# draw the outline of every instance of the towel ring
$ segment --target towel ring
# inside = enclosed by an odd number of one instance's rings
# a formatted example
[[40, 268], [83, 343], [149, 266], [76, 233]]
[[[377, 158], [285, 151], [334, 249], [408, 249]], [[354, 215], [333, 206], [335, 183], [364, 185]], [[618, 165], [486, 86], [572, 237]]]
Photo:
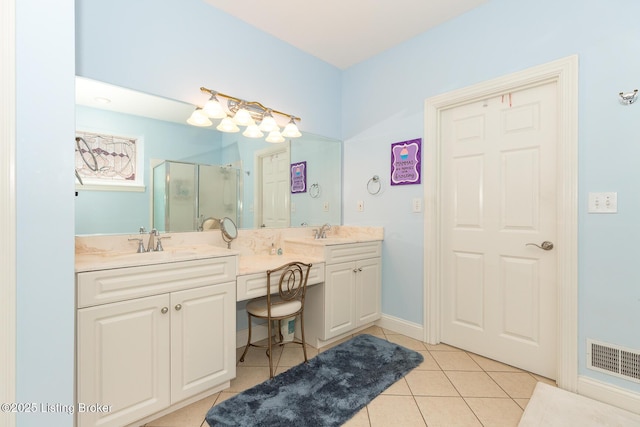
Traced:
[[309, 188], [309, 193], [310, 197], [314, 198], [318, 198], [320, 194], [320, 188], [318, 183], [313, 183]]
[[[374, 175], [368, 182], [367, 185], [367, 189], [370, 194], [375, 195], [379, 193], [381, 189], [381, 184], [380, 179], [378, 175]], [[376, 188], [377, 185], [377, 190]]]

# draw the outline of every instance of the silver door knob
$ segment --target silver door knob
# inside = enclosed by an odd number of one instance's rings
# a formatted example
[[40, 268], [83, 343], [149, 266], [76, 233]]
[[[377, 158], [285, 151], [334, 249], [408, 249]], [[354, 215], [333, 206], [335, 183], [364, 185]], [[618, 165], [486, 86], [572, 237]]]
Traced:
[[548, 241], [544, 241], [539, 245], [535, 243], [527, 243], [526, 246], [533, 245], [531, 246], [535, 246], [546, 251], [552, 250], [554, 246], [554, 245], [552, 242]]
[[176, 312], [177, 311], [180, 311], [182, 309], [182, 305], [181, 304], [177, 304], [175, 307]]
[[163, 307], [161, 310], [162, 315], [163, 314], [166, 314], [168, 312], [168, 308], [167, 307]]

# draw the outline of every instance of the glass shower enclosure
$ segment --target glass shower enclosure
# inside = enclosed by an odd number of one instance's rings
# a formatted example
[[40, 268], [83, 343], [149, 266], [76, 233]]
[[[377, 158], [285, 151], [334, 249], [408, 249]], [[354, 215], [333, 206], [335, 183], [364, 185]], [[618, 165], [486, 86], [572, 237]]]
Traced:
[[228, 216], [240, 227], [241, 212], [242, 206], [240, 170], [228, 165], [211, 165], [173, 161], [164, 161], [153, 168], [153, 227], [162, 232], [182, 232], [203, 230], [203, 224], [218, 224], [220, 219]]

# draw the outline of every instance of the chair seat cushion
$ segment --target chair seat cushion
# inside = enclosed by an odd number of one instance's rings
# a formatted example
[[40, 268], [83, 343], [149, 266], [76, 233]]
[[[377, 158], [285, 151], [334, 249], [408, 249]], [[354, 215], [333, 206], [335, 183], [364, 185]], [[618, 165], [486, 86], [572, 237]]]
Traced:
[[[301, 302], [298, 300], [284, 301], [279, 297], [274, 296], [270, 298], [272, 303], [271, 316], [274, 317], [285, 317], [299, 311], [301, 307]], [[267, 317], [267, 301], [266, 296], [249, 302], [246, 307], [247, 312], [255, 316], [263, 317]]]

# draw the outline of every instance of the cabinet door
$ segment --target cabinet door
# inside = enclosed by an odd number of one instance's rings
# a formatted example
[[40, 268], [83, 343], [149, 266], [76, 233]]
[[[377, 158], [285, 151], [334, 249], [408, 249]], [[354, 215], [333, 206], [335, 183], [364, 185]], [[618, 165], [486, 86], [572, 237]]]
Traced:
[[375, 321], [381, 317], [381, 262], [380, 258], [370, 258], [372, 259], [361, 260], [356, 263], [356, 283], [355, 287], [356, 291], [356, 305], [357, 326]]
[[355, 262], [326, 265], [325, 276], [325, 339], [331, 338], [352, 330], [356, 325], [355, 302]]
[[171, 354], [171, 399], [174, 403], [218, 385], [235, 377], [235, 281], [223, 284], [207, 286], [190, 290], [171, 293], [171, 333], [172, 337]]
[[86, 412], [77, 414], [79, 426], [121, 426], [163, 409], [169, 405], [170, 367], [169, 353], [170, 343], [170, 315], [168, 311], [169, 295], [160, 295], [78, 310], [77, 403], [110, 405], [110, 411], [105, 413]]

